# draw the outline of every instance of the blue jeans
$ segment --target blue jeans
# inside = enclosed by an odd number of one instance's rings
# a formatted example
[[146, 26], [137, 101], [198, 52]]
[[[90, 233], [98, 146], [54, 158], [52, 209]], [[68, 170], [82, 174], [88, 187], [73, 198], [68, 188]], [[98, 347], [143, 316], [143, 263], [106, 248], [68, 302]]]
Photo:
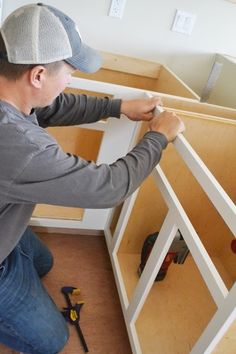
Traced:
[[53, 262], [52, 255], [48, 249], [28, 227], [19, 243], [11, 253], [0, 266], [0, 342], [17, 351], [32, 354], [58, 354], [68, 340], [68, 327], [63, 317], [50, 297], [44, 287], [40, 279], [44, 275], [51, 269]]

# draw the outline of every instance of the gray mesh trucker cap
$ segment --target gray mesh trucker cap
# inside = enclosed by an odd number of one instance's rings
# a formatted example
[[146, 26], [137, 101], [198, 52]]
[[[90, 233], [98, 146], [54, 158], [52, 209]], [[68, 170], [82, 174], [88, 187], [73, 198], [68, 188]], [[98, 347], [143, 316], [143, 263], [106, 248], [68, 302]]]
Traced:
[[0, 31], [6, 47], [7, 55], [7, 59], [10, 63], [19, 64], [44, 64], [64, 60], [76, 69], [90, 73], [97, 71], [101, 66], [101, 57], [97, 52], [83, 43], [81, 37], [74, 21], [66, 15], [57, 9], [53, 7], [39, 3], [40, 4], [32, 4], [21, 7], [16, 10], [5, 19]]

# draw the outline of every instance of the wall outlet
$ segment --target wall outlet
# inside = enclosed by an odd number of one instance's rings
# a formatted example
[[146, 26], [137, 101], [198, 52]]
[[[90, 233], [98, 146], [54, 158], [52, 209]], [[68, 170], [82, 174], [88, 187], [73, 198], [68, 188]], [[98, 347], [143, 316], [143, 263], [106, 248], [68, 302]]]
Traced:
[[108, 15], [109, 16], [111, 17], [122, 18], [125, 6], [126, 0], [112, 0], [111, 3], [110, 9]]

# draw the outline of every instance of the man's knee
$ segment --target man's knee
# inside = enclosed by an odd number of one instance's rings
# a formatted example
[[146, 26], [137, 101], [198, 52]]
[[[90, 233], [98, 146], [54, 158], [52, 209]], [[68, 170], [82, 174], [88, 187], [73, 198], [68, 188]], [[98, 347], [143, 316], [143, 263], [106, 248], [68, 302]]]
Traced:
[[60, 334], [56, 339], [55, 337], [55, 341], [52, 341], [51, 346], [50, 352], [47, 353], [49, 354], [55, 354], [61, 352], [62, 348], [63, 349], [67, 342], [69, 338], [69, 332], [67, 326], [66, 329], [63, 334]]
[[37, 262], [35, 265], [36, 270], [40, 278], [42, 278], [44, 276], [52, 269], [54, 262], [53, 256], [51, 252], [48, 252], [47, 257], [44, 257], [46, 258], [42, 260]]
[[55, 332], [53, 336], [48, 336], [46, 340], [42, 343], [42, 347], [40, 350], [40, 354], [55, 354], [60, 353], [66, 344], [69, 338], [69, 331], [67, 326], [65, 323], [65, 326], [59, 330]]

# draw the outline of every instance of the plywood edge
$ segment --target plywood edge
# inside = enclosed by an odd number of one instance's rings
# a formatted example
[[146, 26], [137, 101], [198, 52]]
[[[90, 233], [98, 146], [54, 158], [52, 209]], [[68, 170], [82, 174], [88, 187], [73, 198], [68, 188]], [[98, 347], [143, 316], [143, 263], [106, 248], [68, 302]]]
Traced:
[[162, 65], [158, 63], [141, 59], [129, 57], [121, 55], [105, 52], [101, 52], [102, 58], [103, 56], [103, 61], [102, 68], [132, 74], [153, 78], [158, 78], [160, 70]]
[[222, 339], [220, 341], [217, 345], [215, 349], [213, 350], [212, 354], [231, 354], [235, 353], [236, 345], [236, 320], [235, 320], [226, 332]]
[[185, 116], [189, 118], [196, 118], [204, 120], [209, 120], [221, 123], [223, 124], [236, 125], [236, 120], [232, 119], [219, 117], [205, 114], [203, 113], [199, 113], [177, 109], [175, 108], [163, 107], [165, 111], [166, 110], [171, 111], [177, 114], [178, 115]]
[[[236, 109], [231, 108], [222, 106], [215, 105], [207, 103], [202, 103], [198, 101], [191, 99], [170, 95], [160, 93], [159, 95], [161, 98], [164, 106], [167, 107], [188, 112], [204, 114], [210, 116], [214, 116], [220, 118], [228, 118], [234, 120], [236, 120]], [[153, 95], [158, 95], [158, 93], [156, 92], [152, 92]]]

